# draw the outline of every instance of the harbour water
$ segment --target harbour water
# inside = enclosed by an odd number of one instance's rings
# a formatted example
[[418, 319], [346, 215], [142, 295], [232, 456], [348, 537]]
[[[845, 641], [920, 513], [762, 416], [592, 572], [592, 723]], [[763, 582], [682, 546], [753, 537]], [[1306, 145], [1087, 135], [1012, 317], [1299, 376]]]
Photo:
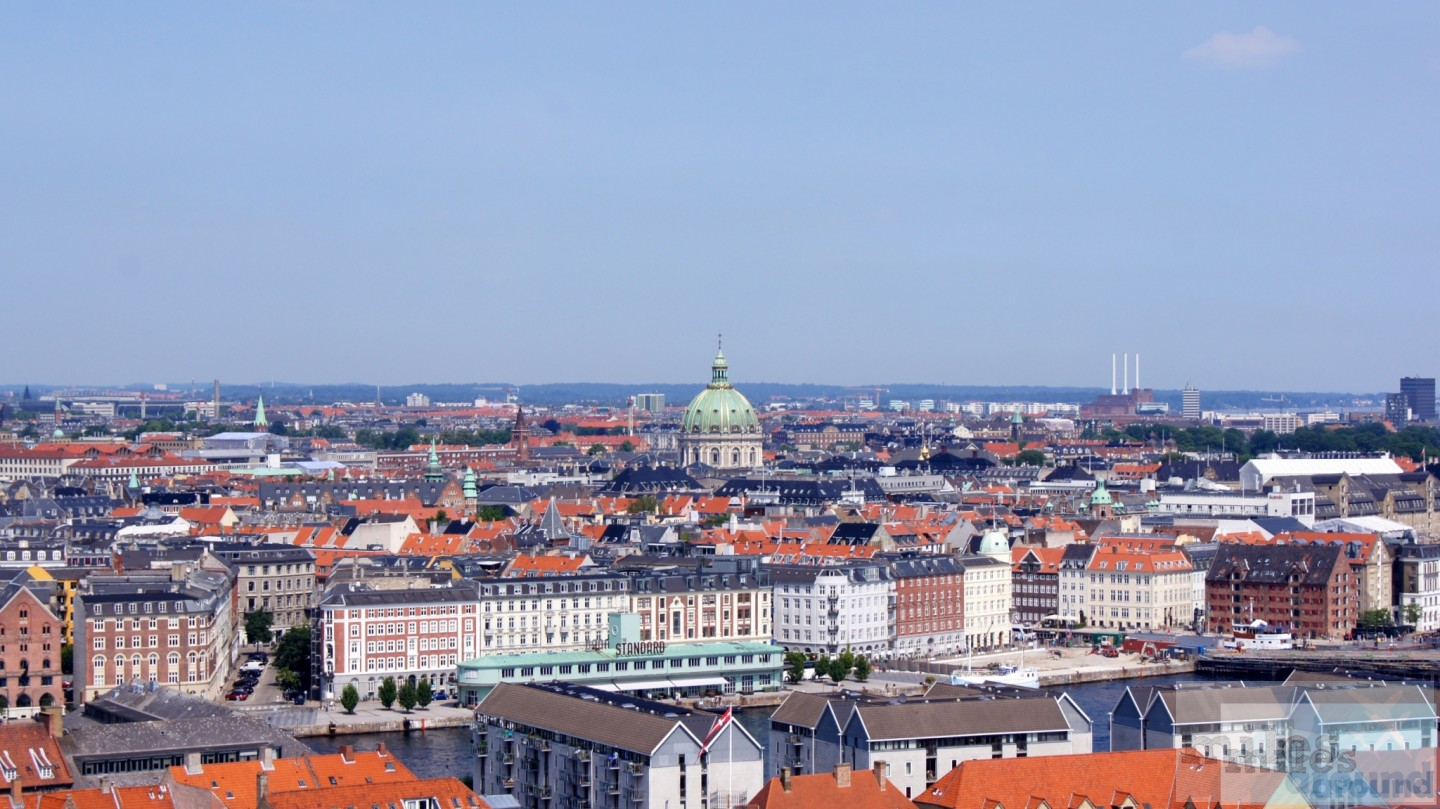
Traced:
[[[461, 777], [472, 772], [473, 756], [469, 731], [463, 728], [404, 733], [380, 733], [308, 738], [303, 741], [320, 752], [335, 752], [343, 745], [353, 745], [358, 749], [369, 750], [382, 743], [421, 778], [453, 776]], [[1211, 679], [1194, 673], [1168, 676], [1086, 683], [1064, 688], [1094, 722], [1094, 750], [1101, 751], [1109, 750], [1109, 714], [1128, 685], [1161, 685], [1175, 683], [1202, 682]], [[736, 718], [749, 732], [764, 743], [768, 733], [768, 717], [773, 709], [765, 708], [738, 713]]]

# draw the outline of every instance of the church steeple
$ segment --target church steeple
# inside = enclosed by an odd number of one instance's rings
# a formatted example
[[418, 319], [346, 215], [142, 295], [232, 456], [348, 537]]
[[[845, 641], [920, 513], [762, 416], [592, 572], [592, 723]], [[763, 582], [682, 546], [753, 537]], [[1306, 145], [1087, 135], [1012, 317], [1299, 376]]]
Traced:
[[443, 482], [444, 478], [444, 472], [440, 462], [434, 437], [432, 435], [432, 444], [429, 452], [425, 469], [424, 479], [428, 482]]
[[257, 399], [256, 413], [254, 419], [254, 427], [258, 430], [267, 430], [269, 425], [264, 407], [263, 394], [260, 394]]

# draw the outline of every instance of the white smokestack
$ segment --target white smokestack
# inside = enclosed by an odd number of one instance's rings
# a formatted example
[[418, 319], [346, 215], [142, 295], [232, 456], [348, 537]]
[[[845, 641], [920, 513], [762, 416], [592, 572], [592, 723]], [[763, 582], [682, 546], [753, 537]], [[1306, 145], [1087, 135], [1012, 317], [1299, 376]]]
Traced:
[[1129, 357], [1128, 352], [1124, 354], [1123, 371], [1123, 384], [1122, 393], [1127, 394], [1129, 393]]
[[1112, 352], [1112, 376], [1111, 395], [1116, 395], [1117, 391], [1116, 385], [1117, 379], [1117, 355]]
[[1135, 361], [1135, 390], [1142, 390], [1140, 379], [1140, 355], [1137, 353]]

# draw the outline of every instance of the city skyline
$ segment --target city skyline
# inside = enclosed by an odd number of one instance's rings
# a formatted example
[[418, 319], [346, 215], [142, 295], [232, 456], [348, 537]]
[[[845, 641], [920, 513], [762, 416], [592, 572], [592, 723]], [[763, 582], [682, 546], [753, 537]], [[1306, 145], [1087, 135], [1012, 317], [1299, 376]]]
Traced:
[[1108, 16], [1064, 5], [1021, 16], [1007, 8], [725, 7], [673, 7], [339, 6], [12, 6], [0, 10], [0, 99], [12, 125], [0, 129], [6, 180], [0, 199], [0, 243], [12, 305], [0, 332], [18, 346], [3, 375], [66, 384], [197, 378], [341, 380], [500, 379], [523, 385], [559, 380], [701, 385], [720, 330], [737, 380], [854, 385], [886, 379], [958, 384], [1108, 387], [1107, 354], [1143, 352], [1147, 385], [1161, 389], [1390, 391], [1402, 375], [1437, 376], [1426, 352], [1388, 327], [1426, 321], [1425, 279], [1439, 247], [1440, 169], [1430, 144], [1440, 118], [1440, 10], [1427, 6], [1316, 10], [1309, 5], [1219, 3], [1182, 9], [1133, 5]]

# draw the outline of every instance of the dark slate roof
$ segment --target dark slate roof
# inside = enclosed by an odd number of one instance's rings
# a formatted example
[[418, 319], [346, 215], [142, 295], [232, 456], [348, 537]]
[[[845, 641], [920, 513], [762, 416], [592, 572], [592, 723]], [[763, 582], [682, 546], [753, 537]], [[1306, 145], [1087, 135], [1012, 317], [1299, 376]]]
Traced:
[[1223, 582], [1229, 580], [1233, 571], [1240, 570], [1246, 582], [1284, 584], [1293, 572], [1298, 573], [1302, 584], [1314, 586], [1326, 585], [1335, 566], [1341, 558], [1342, 548], [1337, 544], [1293, 545], [1254, 545], [1225, 543], [1220, 548], [1206, 577], [1207, 581]]
[[[611, 704], [589, 689], [582, 690], [594, 700], [558, 692], [539, 686], [500, 683], [478, 704], [477, 713], [545, 730], [648, 756], [657, 749], [664, 740], [677, 730], [678, 720]], [[677, 707], [669, 710], [673, 713], [689, 713]], [[638, 704], [644, 700], [629, 699], [630, 704]]]
[[790, 478], [770, 479], [744, 478], [730, 479], [716, 490], [715, 494], [721, 497], [758, 496], [773, 496], [783, 505], [826, 505], [839, 501], [852, 489], [860, 491], [866, 500], [885, 500], [885, 493], [874, 479], [870, 477], [851, 479]]
[[658, 492], [691, 492], [698, 491], [702, 488], [700, 484], [682, 469], [670, 467], [636, 466], [622, 470], [599, 491], [604, 494], [620, 494]]

